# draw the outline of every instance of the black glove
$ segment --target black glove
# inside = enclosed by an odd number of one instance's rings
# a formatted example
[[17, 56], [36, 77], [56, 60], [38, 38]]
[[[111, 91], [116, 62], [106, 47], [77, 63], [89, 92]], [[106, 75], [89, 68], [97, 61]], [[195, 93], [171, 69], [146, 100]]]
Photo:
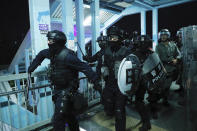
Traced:
[[89, 61], [89, 57], [86, 55], [87, 56], [83, 56], [83, 60], [88, 62]]

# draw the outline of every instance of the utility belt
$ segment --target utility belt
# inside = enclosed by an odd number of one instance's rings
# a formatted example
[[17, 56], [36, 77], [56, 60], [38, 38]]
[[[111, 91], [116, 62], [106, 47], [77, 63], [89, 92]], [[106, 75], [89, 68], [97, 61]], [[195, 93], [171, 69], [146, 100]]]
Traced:
[[[88, 107], [88, 102], [87, 98], [84, 97], [83, 94], [77, 91], [73, 91], [70, 87], [69, 89], [57, 91], [57, 94], [53, 95], [52, 99], [55, 103], [57, 101], [55, 100], [61, 99], [63, 106], [61, 107], [63, 112], [67, 112], [67, 110], [65, 109], [69, 108], [65, 106], [68, 106], [72, 107], [72, 109], [73, 113], [78, 114], [80, 114], [84, 112]], [[69, 106], [68, 104], [69, 102]]]
[[61, 89], [63, 88], [58, 87], [58, 89], [55, 85], [55, 90], [53, 92], [52, 101], [56, 102], [56, 101], [60, 96], [61, 98], [66, 96], [68, 99], [70, 97], [72, 93], [71, 92], [71, 88]]

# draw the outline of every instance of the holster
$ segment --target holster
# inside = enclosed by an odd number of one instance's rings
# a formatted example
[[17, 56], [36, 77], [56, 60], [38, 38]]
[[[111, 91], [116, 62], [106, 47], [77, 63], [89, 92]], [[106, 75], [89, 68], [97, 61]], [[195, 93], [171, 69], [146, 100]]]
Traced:
[[84, 97], [82, 93], [77, 92], [73, 92], [75, 93], [72, 93], [70, 97], [72, 99], [70, 99], [72, 103], [73, 107], [73, 110], [75, 114], [80, 114], [84, 112], [87, 108], [88, 106], [88, 102], [87, 98]]

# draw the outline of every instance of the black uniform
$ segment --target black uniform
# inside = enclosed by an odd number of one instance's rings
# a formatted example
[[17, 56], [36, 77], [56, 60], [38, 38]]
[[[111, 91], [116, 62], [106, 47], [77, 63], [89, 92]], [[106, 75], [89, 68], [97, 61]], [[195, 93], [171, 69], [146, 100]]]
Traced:
[[130, 54], [130, 51], [125, 47], [117, 47], [116, 49], [113, 47], [107, 47], [104, 54], [104, 63], [107, 68], [108, 68], [109, 72], [108, 77], [107, 75], [105, 87], [103, 91], [103, 99], [104, 109], [107, 115], [115, 115], [115, 127], [116, 131], [125, 131], [126, 129], [126, 116], [125, 112], [126, 98], [119, 90], [117, 82], [117, 74], [118, 68], [120, 63], [123, 58]]
[[107, 36], [104, 36], [102, 35], [98, 37], [97, 40], [98, 43], [100, 48], [101, 48], [97, 53], [92, 56], [89, 56], [87, 51], [87, 55], [82, 57], [84, 58], [83, 59], [88, 62], [90, 63], [98, 61], [97, 62], [96, 71], [99, 77], [101, 77], [101, 69], [103, 65], [103, 61], [104, 61], [103, 59], [104, 51], [107, 46]]
[[[141, 117], [142, 122], [143, 124], [141, 128], [140, 126], [140, 131], [146, 131], [151, 128], [149, 112], [148, 113], [148, 109], [144, 102], [144, 96], [148, 88], [149, 84], [148, 85], [149, 81], [143, 76], [141, 76], [138, 81], [139, 85], [136, 91], [135, 96], [135, 102], [137, 110], [139, 113]], [[136, 55], [139, 59], [142, 65], [141, 69], [143, 66], [143, 64], [150, 54], [151, 55], [153, 53], [152, 48], [152, 41], [149, 36], [145, 35], [141, 35], [136, 38], [135, 50], [133, 50], [132, 54]]]
[[54, 39], [53, 44], [49, 44], [49, 49], [42, 50], [36, 57], [33, 62], [30, 66], [28, 70], [28, 72], [30, 72], [34, 71], [37, 66], [41, 64], [42, 61], [46, 58], [50, 59], [50, 69], [51, 67], [50, 74], [50, 79], [55, 88], [54, 89], [53, 102], [54, 100], [55, 106], [55, 110], [52, 123], [55, 131], [64, 131], [66, 122], [67, 122], [71, 131], [79, 131], [79, 125], [77, 120], [73, 111], [73, 103], [71, 99], [71, 92], [72, 92], [78, 89], [78, 85], [76, 85], [76, 84], [78, 80], [78, 73], [79, 71], [84, 73], [88, 78], [94, 82], [98, 79], [96, 73], [94, 73], [89, 65], [85, 63], [80, 61], [77, 57], [74, 52], [70, 50], [62, 44], [60, 44], [58, 40], [62, 40], [62, 37], [65, 38], [65, 35], [58, 31], [50, 31], [47, 36], [50, 42], [51, 38], [53, 41]]
[[[135, 100], [136, 108], [139, 113], [140, 114], [143, 125], [141, 128], [141, 131], [145, 131], [151, 128], [150, 122], [150, 118], [147, 107], [146, 106], [144, 102], [144, 96], [147, 90], [148, 86], [148, 81], [146, 80], [142, 77], [141, 77], [138, 88], [135, 94]], [[153, 53], [151, 50], [145, 50], [147, 51], [136, 49], [136, 51], [132, 53], [132, 54], [136, 55], [139, 59], [141, 63], [144, 63], [148, 56]]]

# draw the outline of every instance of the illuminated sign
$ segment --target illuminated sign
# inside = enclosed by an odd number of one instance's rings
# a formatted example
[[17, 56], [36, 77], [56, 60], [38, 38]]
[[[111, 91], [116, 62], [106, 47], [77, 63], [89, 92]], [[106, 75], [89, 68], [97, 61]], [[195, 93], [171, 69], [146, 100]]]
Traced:
[[42, 35], [43, 34], [47, 34], [49, 30], [49, 25], [47, 24], [39, 24], [39, 29]]

